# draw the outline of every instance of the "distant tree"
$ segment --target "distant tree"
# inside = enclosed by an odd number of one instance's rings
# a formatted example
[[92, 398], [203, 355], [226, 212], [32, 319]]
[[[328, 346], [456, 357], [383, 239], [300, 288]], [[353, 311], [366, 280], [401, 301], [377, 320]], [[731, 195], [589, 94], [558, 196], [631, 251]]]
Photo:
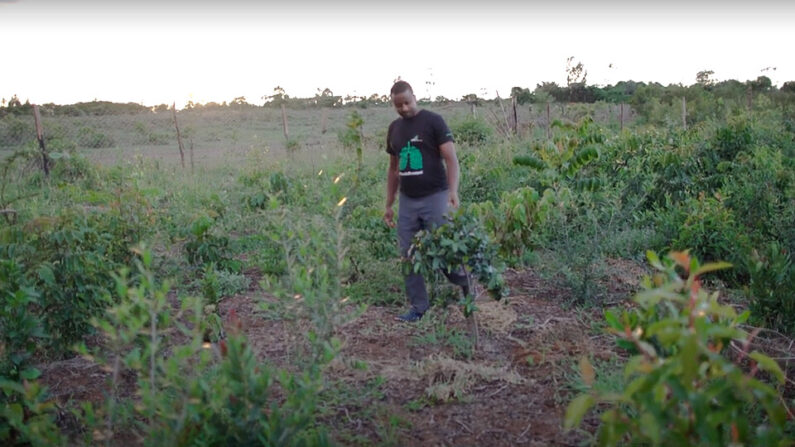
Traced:
[[462, 96], [461, 100], [466, 103], [472, 105], [481, 105], [483, 101], [483, 99], [479, 98], [476, 94], [472, 93], [470, 93]]
[[769, 91], [772, 86], [772, 81], [766, 76], [759, 76], [756, 80], [752, 81], [748, 81], [748, 85], [752, 91], [757, 92], [762, 92]]
[[568, 89], [559, 86], [554, 82], [543, 82], [537, 85], [534, 91], [534, 96], [538, 97], [538, 102], [547, 102], [550, 98], [556, 101], [563, 102], [568, 100]]
[[795, 93], [795, 81], [786, 81], [788, 82], [784, 82], [784, 83], [780, 89], [780, 91], [785, 92], [791, 93]]
[[585, 70], [584, 66], [581, 61], [575, 65], [573, 64], [574, 60], [574, 56], [572, 56], [567, 59], [567, 66], [566, 70], [567, 76], [567, 85], [569, 87], [573, 84], [582, 84], [583, 86], [586, 84], [587, 76], [587, 70]]
[[340, 96], [334, 95], [332, 90], [328, 88], [323, 89], [322, 91], [318, 88], [314, 98], [313, 99], [314, 104], [320, 107], [337, 107], [342, 105], [342, 97]]
[[715, 84], [715, 80], [712, 76], [714, 75], [714, 71], [710, 70], [701, 70], [696, 75], [696, 83], [707, 89], [711, 88]]
[[438, 97], [437, 95], [434, 101], [435, 102], [439, 104], [447, 104], [452, 101], [444, 96], [439, 95]]
[[289, 99], [289, 95], [287, 95], [284, 89], [280, 86], [276, 86], [273, 90], [273, 94], [269, 96], [262, 96], [269, 105], [280, 106], [287, 103]]
[[231, 106], [244, 106], [249, 105], [246, 100], [245, 96], [241, 96], [233, 99], [229, 104]]
[[529, 89], [516, 86], [511, 89], [511, 97], [515, 97], [518, 104], [523, 105], [533, 102], [533, 93], [529, 91]]

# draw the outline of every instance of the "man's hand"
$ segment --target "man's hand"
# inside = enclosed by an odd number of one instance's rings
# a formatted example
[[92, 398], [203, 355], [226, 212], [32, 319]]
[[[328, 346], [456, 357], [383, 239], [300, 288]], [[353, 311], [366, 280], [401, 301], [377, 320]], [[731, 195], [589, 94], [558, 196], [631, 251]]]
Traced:
[[448, 202], [451, 209], [456, 209], [459, 207], [459, 199], [457, 191], [450, 190]]
[[384, 221], [388, 227], [393, 228], [395, 227], [394, 218], [394, 212], [392, 208], [388, 206], [385, 210], [383, 218]]

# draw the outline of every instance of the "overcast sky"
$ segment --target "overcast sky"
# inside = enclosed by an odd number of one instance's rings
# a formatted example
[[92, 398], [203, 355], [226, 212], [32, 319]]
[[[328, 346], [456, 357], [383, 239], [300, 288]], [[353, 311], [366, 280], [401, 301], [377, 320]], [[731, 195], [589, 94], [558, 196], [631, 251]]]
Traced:
[[279, 85], [291, 96], [307, 97], [326, 87], [340, 95], [388, 94], [392, 81], [399, 77], [410, 82], [418, 96], [458, 98], [470, 92], [483, 97], [508, 96], [512, 86], [533, 87], [544, 80], [565, 85], [567, 57], [586, 66], [588, 84], [607, 85], [623, 80], [692, 84], [698, 71], [712, 69], [716, 80], [735, 79], [742, 81], [766, 75], [777, 85], [795, 78], [795, 60], [790, 53], [795, 37], [795, 2], [765, 0], [749, 1], [540, 1], [406, 1], [398, 2], [358, 1], [172, 1], [0, 0], [0, 99], [18, 95], [22, 101], [68, 103], [95, 99], [146, 104], [225, 101], [244, 95], [251, 103], [259, 103]]

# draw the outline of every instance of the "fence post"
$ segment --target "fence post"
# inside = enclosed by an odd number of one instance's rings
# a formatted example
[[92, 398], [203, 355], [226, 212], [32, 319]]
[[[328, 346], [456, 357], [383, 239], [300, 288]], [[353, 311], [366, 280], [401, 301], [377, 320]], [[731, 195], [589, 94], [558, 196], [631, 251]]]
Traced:
[[46, 150], [45, 141], [43, 135], [43, 128], [42, 126], [39, 108], [37, 104], [34, 104], [33, 106], [35, 126], [36, 128], [37, 138], [41, 152], [42, 157], [43, 169], [45, 177], [49, 178], [49, 158]]
[[547, 139], [551, 139], [551, 121], [550, 104], [551, 103], [547, 102], [546, 107], [546, 115], [547, 121], [546, 119], [547, 125]]
[[328, 109], [324, 107], [322, 110], [321, 129], [321, 134], [325, 134], [327, 130]]
[[516, 136], [518, 133], [518, 119], [517, 104], [517, 100], [516, 96], [512, 96], [512, 100], [513, 120], [513, 132]]
[[189, 140], [190, 144], [190, 150], [189, 154], [190, 156], [191, 174], [194, 174], [194, 146], [192, 136]]
[[181, 164], [182, 168], [185, 169], [184, 150], [183, 142], [182, 141], [180, 131], [178, 124], [176, 113], [175, 103], [172, 103], [172, 111], [174, 123], [176, 130], [179, 152], [180, 152]]
[[624, 121], [624, 105], [622, 102], [620, 105], [620, 131], [623, 131]]
[[281, 109], [283, 125], [283, 133], [286, 141], [289, 141], [289, 135], [288, 122], [286, 112], [285, 105], [283, 102], [281, 105]]
[[682, 122], [684, 130], [687, 130], [687, 124], [686, 120], [687, 112], [686, 103], [686, 99], [683, 95], [682, 100]]

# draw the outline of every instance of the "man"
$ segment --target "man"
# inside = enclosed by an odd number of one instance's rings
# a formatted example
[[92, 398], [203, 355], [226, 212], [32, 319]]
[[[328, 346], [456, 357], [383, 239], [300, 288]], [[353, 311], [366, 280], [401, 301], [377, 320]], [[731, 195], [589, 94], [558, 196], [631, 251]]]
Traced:
[[[442, 117], [435, 113], [419, 108], [411, 86], [406, 81], [397, 81], [391, 89], [392, 103], [400, 117], [391, 123], [388, 130], [386, 150], [390, 156], [387, 177], [386, 206], [384, 216], [385, 223], [391, 227], [395, 227], [393, 205], [399, 189], [400, 195], [397, 228], [401, 256], [407, 257], [414, 235], [419, 231], [443, 224], [449, 207], [455, 208], [459, 206], [458, 188], [459, 180], [459, 166], [452, 134]], [[421, 274], [413, 273], [405, 277], [405, 290], [412, 308], [406, 313], [395, 318], [400, 321], [417, 322], [430, 307], [424, 279]], [[464, 294], [468, 295], [468, 278], [465, 271], [457, 272], [443, 272], [451, 282], [462, 287]]]

